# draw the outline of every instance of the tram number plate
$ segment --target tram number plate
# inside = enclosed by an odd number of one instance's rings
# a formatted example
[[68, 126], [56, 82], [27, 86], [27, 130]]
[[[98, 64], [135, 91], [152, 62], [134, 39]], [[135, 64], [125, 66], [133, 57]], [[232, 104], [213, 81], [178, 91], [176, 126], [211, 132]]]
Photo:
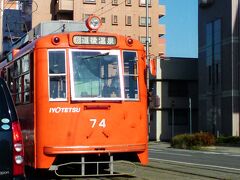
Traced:
[[102, 120], [94, 119], [90, 119], [91, 124], [92, 123], [91, 127], [93, 128], [97, 126], [104, 128], [106, 128], [106, 119], [100, 119]]

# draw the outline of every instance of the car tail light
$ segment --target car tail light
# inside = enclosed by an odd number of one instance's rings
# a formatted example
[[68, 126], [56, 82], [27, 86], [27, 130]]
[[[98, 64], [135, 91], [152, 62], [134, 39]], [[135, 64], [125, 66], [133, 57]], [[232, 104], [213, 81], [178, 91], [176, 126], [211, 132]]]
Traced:
[[18, 122], [14, 122], [12, 123], [13, 141], [13, 174], [14, 176], [19, 175], [23, 175], [24, 173], [24, 155], [23, 142], [21, 130], [20, 125]]

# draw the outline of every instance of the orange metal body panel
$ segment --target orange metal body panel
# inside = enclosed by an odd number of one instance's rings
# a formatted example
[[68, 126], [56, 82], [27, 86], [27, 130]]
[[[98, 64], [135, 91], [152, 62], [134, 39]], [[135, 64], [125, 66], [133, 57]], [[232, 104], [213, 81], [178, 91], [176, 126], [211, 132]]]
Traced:
[[[82, 34], [80, 33], [72, 33], [68, 34], [61, 34], [57, 35], [60, 39], [61, 43], [55, 46], [51, 40], [53, 35], [40, 38], [37, 40], [34, 49], [34, 59], [33, 63], [34, 71], [34, 104], [30, 104], [29, 108], [19, 107], [19, 116], [25, 118], [23, 127], [25, 135], [25, 143], [27, 158], [26, 160], [28, 164], [36, 168], [50, 168], [57, 154], [96, 154], [103, 153], [136, 152], [142, 164], [148, 163], [148, 151], [147, 144], [148, 140], [147, 117], [147, 92], [145, 76], [146, 66], [144, 48], [138, 41], [134, 40], [133, 45], [129, 46], [126, 42], [126, 37], [115, 35], [118, 39], [117, 46], [75, 45], [69, 42], [74, 34]], [[71, 99], [69, 62], [68, 55], [70, 48], [79, 49], [96, 49], [135, 50], [138, 54], [139, 100], [135, 101], [110, 101], [106, 102], [102, 101], [91, 102], [73, 101]], [[66, 49], [67, 101], [57, 101], [53, 102], [49, 101], [48, 68], [48, 56], [47, 49]], [[105, 119], [106, 127], [96, 126], [92, 127], [92, 123], [89, 119], [96, 119], [97, 125], [103, 119]], [[101, 35], [111, 35], [107, 33], [101, 33]], [[81, 33], [90, 35], [93, 33]], [[94, 33], [96, 36], [98, 33]]]

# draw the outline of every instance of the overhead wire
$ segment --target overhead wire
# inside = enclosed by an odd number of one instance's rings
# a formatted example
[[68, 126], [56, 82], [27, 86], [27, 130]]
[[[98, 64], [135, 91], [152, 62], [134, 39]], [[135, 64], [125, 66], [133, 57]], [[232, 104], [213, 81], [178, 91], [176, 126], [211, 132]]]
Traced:
[[109, 5], [111, 5], [113, 3], [111, 2], [109, 3], [104, 6], [102, 6], [102, 7], [98, 9], [93, 13], [91, 14], [97, 14], [95, 13], [103, 9]]
[[32, 14], [38, 10], [38, 3], [36, 1], [32, 0], [32, 2], [36, 5], [36, 9], [33, 11], [32, 11], [31, 15]]
[[8, 2], [11, 0], [7, 0], [7, 2], [3, 1], [1, 2], [4, 3], [3, 9], [0, 8], [1, 11], [4, 11], [5, 10], [7, 5], [10, 3], [12, 4], [6, 9], [9, 9], [13, 6], [14, 2], [15, 1]]
[[[119, 2], [117, 6], [113, 6], [113, 7], [111, 7], [111, 8], [99, 14], [98, 14], [98, 16], [104, 15], [103, 14], [107, 13], [107, 12], [109, 12], [115, 8], [120, 6], [119, 5], [122, 5], [123, 3], [126, 2], [126, 0], [121, 1], [120, 3]], [[96, 13], [97, 11], [102, 10], [107, 6], [113, 3], [112, 2], [108, 3], [105, 7], [102, 7], [102, 8], [98, 9], [95, 13]], [[97, 15], [97, 14], [96, 15]]]

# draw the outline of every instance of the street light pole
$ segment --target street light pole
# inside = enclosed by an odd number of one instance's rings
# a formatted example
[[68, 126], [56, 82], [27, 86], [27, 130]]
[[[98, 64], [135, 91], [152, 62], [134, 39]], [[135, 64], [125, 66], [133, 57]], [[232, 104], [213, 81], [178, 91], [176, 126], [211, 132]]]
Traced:
[[173, 99], [172, 101], [172, 105], [171, 103], [172, 109], [172, 139], [174, 136], [174, 104], [175, 106], [174, 102], [175, 103]]
[[[148, 67], [149, 67], [149, 63], [150, 65], [149, 60], [150, 62], [149, 57], [149, 5], [148, 7], [149, 3], [149, 0], [145, 0], [146, 4], [146, 59]], [[149, 91], [149, 70], [148, 68], [147, 75], [147, 87]]]
[[192, 106], [191, 99], [189, 96], [189, 124], [190, 128], [189, 126], [190, 130], [190, 134], [192, 134]]
[[[150, 89], [149, 91], [150, 84], [149, 80], [150, 82], [149, 67], [150, 63], [149, 56], [149, 9], [148, 5], [149, 0], [145, 0], [146, 6], [146, 45], [145, 43], [146, 47], [146, 56], [147, 72], [147, 76], [146, 74], [147, 78], [146, 76], [147, 80], [147, 89], [149, 93]], [[149, 131], [149, 135], [150, 133], [150, 110], [148, 105], [147, 114], [148, 121], [149, 129], [148, 127]]]

